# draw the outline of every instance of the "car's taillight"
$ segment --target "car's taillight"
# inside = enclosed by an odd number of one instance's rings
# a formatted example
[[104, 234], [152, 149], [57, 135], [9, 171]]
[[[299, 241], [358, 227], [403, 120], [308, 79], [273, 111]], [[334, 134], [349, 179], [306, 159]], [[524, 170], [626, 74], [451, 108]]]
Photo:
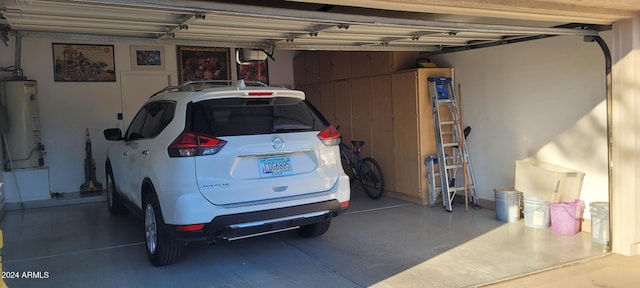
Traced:
[[216, 154], [227, 142], [227, 141], [213, 137], [187, 132], [183, 132], [172, 142], [168, 148], [168, 153], [170, 157], [187, 157], [209, 155]]
[[329, 146], [334, 145], [338, 145], [341, 141], [339, 132], [338, 131], [333, 125], [329, 125], [324, 129], [317, 134], [317, 136], [324, 144]]
[[270, 92], [257, 91], [253, 92], [249, 92], [248, 95], [251, 96], [269, 96], [273, 95], [273, 92]]
[[180, 225], [176, 226], [176, 230], [182, 232], [188, 232], [199, 231], [203, 229], [205, 225], [206, 224], [193, 224], [189, 225]]

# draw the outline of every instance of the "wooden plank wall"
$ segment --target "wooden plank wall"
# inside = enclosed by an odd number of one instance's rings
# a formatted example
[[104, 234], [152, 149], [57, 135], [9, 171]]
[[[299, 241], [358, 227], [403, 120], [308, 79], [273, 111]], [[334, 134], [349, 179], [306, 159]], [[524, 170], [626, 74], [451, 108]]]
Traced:
[[385, 167], [394, 167], [394, 155], [393, 121], [391, 81], [391, 75], [383, 75], [381, 76], [375, 76], [370, 78], [371, 127], [371, 143], [370, 147], [372, 152], [372, 156], [378, 161], [384, 170], [386, 187], [396, 187], [395, 174], [395, 169], [384, 169]]
[[[299, 71], [294, 72], [297, 86], [308, 94], [308, 98], [324, 115], [333, 125], [339, 125], [343, 140], [348, 143], [352, 140], [362, 140], [366, 143], [363, 149], [363, 156], [372, 156], [379, 162], [384, 170], [387, 190], [392, 196], [422, 204], [428, 203], [426, 184], [426, 174], [421, 152], [435, 150], [431, 114], [430, 99], [419, 99], [428, 96], [428, 88], [426, 79], [418, 81], [418, 77], [426, 77], [427, 74], [417, 76], [424, 69], [414, 69], [418, 52], [364, 52], [326, 51], [324, 52], [308, 52], [297, 56], [294, 60], [294, 69], [302, 69], [299, 63], [305, 63], [305, 76], [301, 76]], [[299, 83], [296, 79], [304, 79], [305, 83]], [[316, 63], [316, 69], [307, 66]], [[434, 70], [437, 75], [443, 71]], [[452, 69], [442, 68], [448, 71]]]
[[392, 75], [392, 105], [394, 121], [393, 120], [394, 155], [394, 164], [396, 185], [394, 191], [400, 193], [409, 197], [419, 199], [420, 195], [419, 188], [421, 175], [416, 172], [420, 171], [420, 163], [416, 160], [419, 156], [419, 144], [417, 109], [418, 105], [416, 77], [416, 71], [409, 71], [402, 73], [397, 73]]
[[370, 78], [358, 78], [351, 81], [351, 87], [352, 107], [351, 111], [352, 115], [352, 134], [353, 140], [361, 140], [365, 142], [365, 144], [362, 149], [361, 157], [368, 157], [372, 156], [371, 148], [374, 143], [371, 141], [373, 132], [371, 128], [372, 127], [370, 90], [371, 92], [370, 82]]

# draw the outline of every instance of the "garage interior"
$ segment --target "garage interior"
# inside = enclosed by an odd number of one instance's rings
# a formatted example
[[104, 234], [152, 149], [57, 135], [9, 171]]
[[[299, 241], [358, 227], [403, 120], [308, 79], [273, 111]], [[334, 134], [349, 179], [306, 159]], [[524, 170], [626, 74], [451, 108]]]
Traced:
[[[197, 286], [213, 286], [205, 269], [194, 277], [190, 268], [209, 267], [222, 286], [309, 286], [366, 287], [421, 286], [415, 283], [431, 283], [435, 287], [459, 287], [491, 282], [606, 253], [637, 255], [640, 238], [636, 217], [640, 202], [635, 192], [637, 120], [634, 116], [638, 96], [640, 5], [634, 1], [618, 1], [614, 4], [597, 1], [512, 1], [467, 1], [456, 4], [428, 1], [155, 1], [2, 1], [0, 23], [4, 43], [0, 47], [0, 66], [4, 80], [22, 74], [38, 83], [39, 118], [44, 155], [46, 200], [20, 201], [5, 199], [7, 213], [0, 227], [4, 232], [4, 269], [49, 271], [52, 278], [28, 284], [48, 286], [81, 286], [83, 276], [63, 272], [62, 262], [84, 273], [85, 281], [100, 279], [105, 287], [126, 283], [136, 286], [190, 284]], [[165, 269], [148, 267], [143, 253], [141, 227], [132, 217], [109, 218], [100, 193], [79, 193], [85, 178], [84, 167], [86, 133], [89, 129], [98, 182], [104, 183], [103, 164], [108, 143], [100, 135], [104, 128], [126, 128], [127, 121], [147, 97], [165, 86], [178, 84], [177, 46], [229, 47], [230, 75], [236, 80], [235, 49], [263, 49], [274, 56], [269, 61], [269, 84], [302, 89], [326, 117], [340, 125], [345, 138], [366, 140], [368, 153], [380, 161], [391, 182], [387, 197], [377, 202], [362, 197], [362, 191], [353, 190], [351, 212], [335, 220], [329, 232], [322, 238], [302, 241], [287, 234], [193, 248], [181, 263]], [[405, 127], [396, 127], [391, 76], [415, 68], [416, 58], [427, 58], [440, 68], [453, 68], [456, 87], [461, 97], [463, 122], [474, 129], [467, 140], [483, 209], [466, 211], [457, 205], [452, 213], [424, 205], [424, 193], [417, 188], [405, 193], [401, 190], [412, 181], [424, 181], [422, 155], [414, 165], [417, 170], [409, 177], [395, 161], [394, 133], [406, 133]], [[565, 238], [546, 230], [526, 228], [522, 223], [504, 223], [495, 220], [493, 188], [514, 185], [516, 160], [533, 158], [585, 172], [581, 200], [610, 202], [611, 235], [610, 248], [593, 242], [588, 232]], [[116, 82], [83, 83], [54, 81], [52, 43], [114, 45]], [[161, 70], [136, 70], [130, 59], [132, 46], [162, 47], [166, 66]], [[613, 58], [608, 64], [597, 37], [608, 45]], [[2, 182], [11, 181], [12, 173], [4, 172]], [[77, 227], [86, 232], [70, 231], [64, 227]], [[287, 275], [302, 268], [297, 278]], [[349, 78], [336, 76], [348, 70]]]

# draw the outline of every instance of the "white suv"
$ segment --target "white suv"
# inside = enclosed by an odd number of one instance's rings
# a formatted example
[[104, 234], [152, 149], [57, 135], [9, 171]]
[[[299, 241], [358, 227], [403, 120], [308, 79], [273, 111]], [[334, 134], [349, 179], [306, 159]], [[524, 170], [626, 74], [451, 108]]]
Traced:
[[284, 88], [247, 86], [242, 80], [235, 86], [213, 85], [209, 82], [189, 82], [179, 86], [167, 88], [153, 95], [135, 116], [125, 134], [118, 128], [104, 130], [105, 139], [115, 141], [109, 148], [105, 165], [108, 209], [113, 214], [122, 214], [128, 210], [144, 219], [147, 252], [151, 262], [157, 266], [172, 264], [178, 260], [186, 243], [193, 241], [214, 242], [218, 239], [230, 240], [294, 229], [303, 237], [313, 237], [323, 234], [328, 230], [332, 218], [341, 214], [349, 205], [350, 195], [349, 179], [342, 169], [339, 150], [340, 134], [315, 108], [306, 101], [303, 92]]

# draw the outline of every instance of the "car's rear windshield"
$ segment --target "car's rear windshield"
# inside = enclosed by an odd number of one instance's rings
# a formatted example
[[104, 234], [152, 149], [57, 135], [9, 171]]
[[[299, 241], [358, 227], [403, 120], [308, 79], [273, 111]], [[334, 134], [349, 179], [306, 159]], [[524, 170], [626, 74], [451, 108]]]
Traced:
[[189, 104], [187, 116], [187, 128], [193, 132], [215, 136], [231, 136], [311, 131], [321, 131], [327, 124], [326, 120], [308, 103], [302, 99], [285, 97], [275, 97], [271, 98], [231, 98], [207, 100]]

